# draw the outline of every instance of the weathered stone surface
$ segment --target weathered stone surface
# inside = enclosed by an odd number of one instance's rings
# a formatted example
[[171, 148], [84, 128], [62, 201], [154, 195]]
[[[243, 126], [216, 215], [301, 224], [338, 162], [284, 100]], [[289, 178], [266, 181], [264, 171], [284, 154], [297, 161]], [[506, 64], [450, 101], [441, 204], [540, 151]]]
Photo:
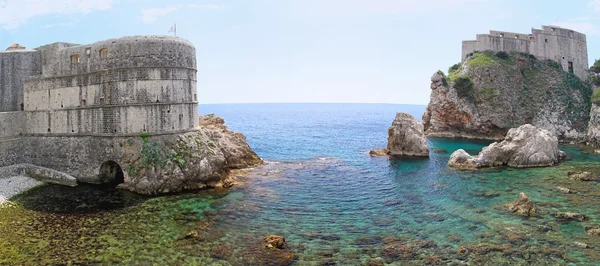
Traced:
[[451, 154], [449, 161], [448, 160], [448, 165], [455, 168], [463, 170], [472, 170], [477, 168], [477, 164], [476, 157], [474, 157], [468, 154], [465, 150], [461, 149], [459, 149]]
[[[121, 143], [123, 154], [121, 164], [127, 165], [127, 177], [122, 187], [143, 194], [154, 194], [167, 193], [199, 188], [221, 186], [228, 169], [246, 167], [262, 163], [261, 159], [251, 150], [242, 134], [230, 132], [224, 125], [206, 124], [198, 130], [193, 132], [177, 135], [152, 136]], [[211, 121], [223, 121], [213, 116], [208, 119]]]
[[232, 132], [227, 128], [223, 119], [212, 114], [200, 117], [200, 125], [213, 142], [214, 141], [224, 154], [227, 167], [232, 169], [239, 168], [243, 168], [260, 164], [264, 163], [263, 162], [247, 143], [246, 138], [242, 133]]
[[[584, 140], [586, 132], [589, 118], [591, 87], [578, 78], [545, 61], [541, 61], [512, 52], [509, 59], [502, 59], [490, 53], [481, 53], [468, 58], [455, 73], [448, 74], [453, 78], [447, 77], [441, 78], [441, 74], [436, 72], [431, 81], [431, 98], [422, 119], [427, 136], [458, 137], [501, 140], [510, 128], [515, 128], [525, 124], [531, 124], [539, 128], [550, 131], [560, 139], [571, 139]], [[455, 82], [458, 77], [469, 78], [474, 86], [456, 86]]]
[[369, 151], [369, 155], [373, 157], [375, 157], [388, 156], [388, 152], [389, 153], [387, 149], [377, 149]]
[[[598, 147], [600, 146], [600, 106], [597, 105], [592, 103], [588, 125], [587, 134], [587, 141], [592, 145]], [[598, 152], [595, 153], [600, 153], [600, 151]]]
[[598, 177], [589, 172], [585, 171], [571, 171], [573, 172], [568, 172], [568, 176], [570, 179], [582, 181], [593, 181], [598, 180]]
[[76, 178], [72, 176], [62, 172], [51, 169], [30, 164], [18, 164], [5, 167], [0, 167], [0, 176], [27, 176], [42, 182], [62, 185], [69, 186], [73, 187], [78, 185]]
[[511, 203], [505, 204], [508, 208], [508, 210], [522, 216], [535, 216], [539, 214], [539, 212], [532, 201], [529, 199], [525, 193], [521, 192], [519, 195], [518, 199]]
[[558, 149], [558, 139], [551, 133], [543, 129], [539, 129], [531, 125], [527, 124], [518, 128], [510, 129], [505, 138], [502, 142], [495, 142], [486, 147], [476, 156], [471, 156], [463, 150], [457, 150], [451, 156], [448, 165], [459, 169], [469, 169], [498, 166], [507, 166], [520, 168], [525, 167], [533, 167], [550, 166], [554, 165], [564, 158], [565, 154]]
[[429, 155], [429, 148], [422, 124], [409, 114], [405, 113], [397, 113], [392, 125], [388, 130], [388, 143], [387, 148], [390, 156], [418, 156], [425, 157]]

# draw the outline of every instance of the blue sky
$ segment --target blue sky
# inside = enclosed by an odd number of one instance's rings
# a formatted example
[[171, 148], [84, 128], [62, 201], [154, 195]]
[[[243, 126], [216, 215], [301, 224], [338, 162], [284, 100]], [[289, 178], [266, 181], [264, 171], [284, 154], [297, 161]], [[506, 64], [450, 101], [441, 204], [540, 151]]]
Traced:
[[176, 22], [178, 36], [192, 41], [197, 48], [199, 102], [205, 103], [282, 102], [352, 102], [426, 104], [429, 100], [431, 75], [438, 69], [446, 71], [449, 66], [460, 61], [462, 40], [474, 39], [476, 34], [496, 30], [529, 33], [532, 27], [538, 28], [542, 25], [555, 25], [569, 28], [587, 34], [590, 63], [600, 56], [600, 0], [567, 1], [485, 0], [421, 0], [417, 1], [385, 0], [180, 0], [173, 1], [111, 0], [87, 1], [83, 0], [0, 0], [0, 48], [7, 47], [13, 43], [19, 43], [29, 48], [60, 41], [84, 44], [124, 35], [165, 34]]

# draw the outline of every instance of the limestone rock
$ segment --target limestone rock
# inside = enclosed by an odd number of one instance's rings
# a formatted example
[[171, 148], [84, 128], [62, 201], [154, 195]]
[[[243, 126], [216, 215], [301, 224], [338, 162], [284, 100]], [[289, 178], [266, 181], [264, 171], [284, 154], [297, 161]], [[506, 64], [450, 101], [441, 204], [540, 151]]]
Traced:
[[568, 194], [573, 194], [576, 192], [568, 188], [564, 187], [557, 186], [556, 189], [557, 191]]
[[284, 237], [279, 236], [275, 235], [269, 235], [264, 238], [265, 247], [269, 249], [287, 249], [287, 245]]
[[535, 216], [539, 214], [539, 212], [532, 201], [529, 199], [525, 193], [521, 192], [519, 195], [518, 199], [512, 203], [508, 203], [507, 206], [509, 211], [516, 213], [522, 216]]
[[[509, 129], [528, 124], [550, 131], [560, 139], [573, 139], [582, 140], [587, 136], [600, 140], [600, 109], [591, 115], [598, 126], [587, 130], [587, 122], [590, 118], [590, 103], [591, 89], [589, 85], [559, 68], [552, 67], [549, 63], [511, 52], [509, 59], [501, 59], [490, 53], [482, 52], [465, 60], [457, 71], [445, 77], [437, 71], [432, 77], [430, 100], [422, 119], [427, 136], [442, 137], [459, 137], [498, 140], [502, 139]], [[456, 86], [457, 77], [467, 78], [472, 82], [472, 86]], [[483, 65], [482, 61], [491, 62]]]
[[[590, 118], [588, 123], [587, 136], [587, 141], [593, 145], [597, 147], [600, 146], [600, 106], [597, 105], [593, 103], [591, 107], [590, 114]], [[600, 153], [598, 149], [593, 152]]]
[[468, 154], [465, 150], [461, 149], [460, 149], [452, 153], [448, 162], [448, 165], [455, 168], [463, 170], [472, 170], [477, 168], [477, 163], [476, 158]]
[[121, 143], [124, 153], [120, 163], [127, 166], [125, 181], [120, 187], [137, 193], [149, 195], [178, 192], [201, 188], [222, 186], [229, 169], [247, 167], [263, 163], [261, 159], [251, 150], [242, 134], [230, 132], [226, 127], [222, 119], [214, 116], [201, 118], [201, 128], [195, 131], [177, 135], [149, 136]]
[[600, 227], [586, 227], [585, 229], [587, 234], [590, 235], [596, 236], [600, 236]]
[[227, 128], [223, 119], [212, 114], [200, 117], [200, 124], [212, 141], [214, 141], [224, 154], [226, 161], [227, 167], [232, 168], [243, 168], [255, 165], [262, 164], [263, 162], [251, 148], [247, 143], [246, 138], [242, 133], [232, 132]]
[[429, 147], [424, 132], [423, 124], [418, 121], [408, 113], [397, 113], [392, 125], [388, 130], [388, 144], [387, 148], [390, 156], [418, 156], [425, 157], [429, 156]]
[[584, 214], [567, 212], [562, 213], [560, 212], [555, 214], [556, 218], [560, 220], [567, 220], [580, 221], [584, 221], [588, 219]]
[[584, 171], [574, 171], [572, 172], [568, 172], [568, 176], [570, 179], [582, 181], [593, 181], [598, 180], [598, 177], [593, 175], [592, 173]]
[[537, 128], [531, 125], [527, 124], [516, 128], [510, 129], [502, 142], [495, 142], [486, 147], [476, 156], [471, 156], [463, 150], [455, 151], [451, 156], [448, 165], [459, 169], [468, 169], [498, 166], [507, 166], [520, 168], [525, 167], [533, 167], [550, 166], [554, 165], [564, 158], [565, 154], [558, 149], [558, 140], [553, 134], [546, 130]]
[[389, 156], [388, 155], [388, 150], [386, 149], [377, 149], [369, 151], [369, 155], [373, 157]]

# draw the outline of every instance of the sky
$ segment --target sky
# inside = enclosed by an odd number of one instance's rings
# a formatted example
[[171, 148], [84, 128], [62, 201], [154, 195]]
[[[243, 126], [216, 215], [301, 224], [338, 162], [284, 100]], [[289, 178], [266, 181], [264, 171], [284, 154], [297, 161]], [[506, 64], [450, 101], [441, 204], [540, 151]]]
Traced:
[[590, 64], [600, 57], [600, 0], [541, 1], [535, 0], [419, 0], [415, 1], [393, 0], [172, 0], [166, 1], [136, 0], [0, 0], [0, 49], [16, 43], [32, 48], [55, 42], [85, 44], [116, 37], [134, 35], [166, 35], [173, 24], [177, 23], [177, 36], [191, 41], [196, 46], [198, 73], [198, 100], [201, 104], [222, 103], [316, 102], [428, 104], [430, 92], [430, 78], [437, 69], [447, 72], [448, 67], [460, 61], [462, 40], [473, 40], [476, 34], [487, 33], [490, 29], [530, 34], [532, 27], [539, 28], [543, 25], [554, 25], [569, 28], [586, 34]]

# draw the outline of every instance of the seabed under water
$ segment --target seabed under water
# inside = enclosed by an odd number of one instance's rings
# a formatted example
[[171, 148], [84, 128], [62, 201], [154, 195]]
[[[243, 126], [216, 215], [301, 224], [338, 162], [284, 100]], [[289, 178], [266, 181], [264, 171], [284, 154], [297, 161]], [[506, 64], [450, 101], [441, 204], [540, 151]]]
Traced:
[[[600, 174], [600, 157], [587, 148], [575, 146], [560, 146], [571, 158], [555, 167], [524, 169], [499, 168], [477, 171], [456, 171], [445, 166], [451, 152], [462, 147], [473, 155], [488, 143], [431, 139], [432, 151], [430, 159], [403, 159], [371, 158], [366, 154], [360, 160], [344, 160], [331, 158], [271, 163], [239, 174], [240, 185], [228, 190], [216, 189], [150, 198], [115, 189], [103, 189], [87, 185], [74, 188], [50, 185], [39, 187], [12, 198], [10, 202], [0, 207], [0, 265], [74, 265], [78, 264], [179, 265], [334, 265], [595, 265], [600, 264], [600, 237], [586, 234], [585, 227], [600, 226], [600, 183], [576, 181], [566, 177], [569, 171], [584, 170]], [[524, 191], [542, 212], [539, 217], [521, 217], [507, 211], [503, 205], [516, 199]], [[265, 251], [261, 244], [263, 237], [274, 234], [284, 236], [290, 249], [281, 255]], [[584, 214], [589, 218], [585, 221], [560, 221], [554, 216], [558, 212], [575, 212]], [[558, 186], [568, 188], [577, 193], [566, 194], [557, 190]]]

